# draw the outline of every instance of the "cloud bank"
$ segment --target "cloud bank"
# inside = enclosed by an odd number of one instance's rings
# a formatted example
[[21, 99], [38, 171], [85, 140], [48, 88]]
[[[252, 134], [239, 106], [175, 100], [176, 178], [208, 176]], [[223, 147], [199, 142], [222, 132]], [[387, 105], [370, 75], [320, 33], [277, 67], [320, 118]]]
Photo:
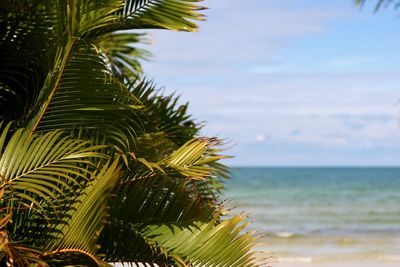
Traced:
[[394, 36], [400, 36], [395, 17], [362, 14], [348, 2], [322, 3], [316, 0], [276, 1], [255, 0], [247, 2], [236, 0], [204, 1], [209, 8], [207, 23], [202, 23], [199, 33], [176, 33], [157, 31], [152, 34], [155, 58], [144, 65], [146, 72], [170, 91], [179, 91], [184, 101], [191, 102], [190, 110], [198, 120], [208, 122], [203, 134], [221, 136], [236, 144], [229, 152], [237, 157], [228, 163], [234, 165], [398, 165], [400, 161], [399, 101], [400, 95], [399, 80], [400, 40]]

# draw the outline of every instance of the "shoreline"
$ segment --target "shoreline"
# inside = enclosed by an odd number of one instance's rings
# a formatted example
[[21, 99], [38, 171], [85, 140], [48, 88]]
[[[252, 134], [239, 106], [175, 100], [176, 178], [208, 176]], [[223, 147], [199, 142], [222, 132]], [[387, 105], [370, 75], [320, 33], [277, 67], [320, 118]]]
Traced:
[[274, 267], [396, 267], [400, 266], [398, 261], [391, 261], [379, 260], [369, 261], [365, 260], [361, 261], [356, 261], [344, 260], [344, 261], [322, 262], [278, 262], [271, 265], [269, 266]]
[[366, 255], [363, 258], [359, 257], [341, 257], [340, 255], [336, 255], [339, 257], [327, 258], [323, 259], [319, 258], [303, 256], [278, 256], [270, 251], [257, 251], [255, 255], [256, 262], [263, 267], [396, 267], [400, 266], [400, 256], [394, 255], [388, 255], [376, 258], [371, 255]]

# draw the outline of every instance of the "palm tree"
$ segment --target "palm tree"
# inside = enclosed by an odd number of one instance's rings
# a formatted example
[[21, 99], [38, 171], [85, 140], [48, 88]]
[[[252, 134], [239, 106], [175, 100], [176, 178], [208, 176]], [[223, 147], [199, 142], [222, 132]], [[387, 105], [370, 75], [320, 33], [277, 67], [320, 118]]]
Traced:
[[123, 262], [136, 266], [256, 266], [252, 250], [254, 238], [252, 233], [242, 231], [246, 225], [243, 215], [226, 217], [226, 212], [218, 197], [223, 186], [222, 180], [227, 177], [227, 168], [220, 163], [221, 141], [216, 138], [198, 137], [200, 127], [187, 113], [187, 105], [179, 105], [177, 97], [161, 95], [152, 82], [144, 78], [138, 61], [147, 54], [135, 46], [146, 37], [131, 30], [138, 29], [165, 29], [183, 31], [196, 31], [195, 21], [204, 19], [195, 0], [8, 0], [0, 2], [0, 231], [0, 264], [9, 266], [108, 266], [114, 262]]

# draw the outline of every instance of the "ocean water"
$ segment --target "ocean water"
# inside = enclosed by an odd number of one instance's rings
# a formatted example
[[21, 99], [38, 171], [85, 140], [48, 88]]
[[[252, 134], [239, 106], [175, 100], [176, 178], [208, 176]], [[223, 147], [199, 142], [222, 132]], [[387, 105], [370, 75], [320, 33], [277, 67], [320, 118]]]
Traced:
[[223, 197], [231, 200], [228, 205], [238, 211], [249, 213], [250, 219], [255, 221], [249, 227], [262, 236], [258, 240], [261, 245], [257, 248], [280, 262], [297, 262], [314, 262], [352, 260], [377, 260], [398, 262], [400, 267], [400, 168], [231, 168], [232, 177], [226, 184], [227, 188]]

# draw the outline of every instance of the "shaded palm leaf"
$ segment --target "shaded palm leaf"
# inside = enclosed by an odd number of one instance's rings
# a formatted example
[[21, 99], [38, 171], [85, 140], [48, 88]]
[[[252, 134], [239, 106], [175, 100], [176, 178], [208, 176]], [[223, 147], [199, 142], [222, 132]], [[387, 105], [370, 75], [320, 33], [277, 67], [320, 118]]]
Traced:
[[45, 78], [51, 56], [52, 48], [54, 44], [49, 37], [53, 35], [51, 25], [52, 27], [53, 17], [45, 14], [34, 14], [30, 8], [16, 13], [10, 12], [10, 8], [0, 9], [0, 56], [1, 60], [0, 69], [0, 120], [5, 120], [9, 121], [16, 120], [21, 120], [30, 113], [30, 107], [33, 101], [38, 95], [43, 82]]
[[87, 130], [92, 129], [91, 136], [100, 134], [102, 142], [113, 144], [127, 151], [141, 126], [138, 122], [137, 114], [140, 104], [126, 88], [112, 76], [101, 56], [92, 45], [76, 41], [65, 59], [62, 70], [49, 80], [43, 91], [48, 93], [47, 97], [43, 96], [35, 105], [36, 114], [30, 121], [32, 130], [47, 131], [56, 129], [71, 130], [82, 128]]
[[213, 217], [215, 208], [210, 206], [206, 207], [201, 203], [200, 195], [192, 194], [182, 185], [167, 178], [153, 178], [134, 181], [130, 186], [120, 193], [111, 207], [111, 219], [105, 228], [100, 240], [101, 248], [99, 252], [101, 254], [107, 255], [107, 260], [112, 261], [118, 259], [129, 262], [141, 262], [153, 260], [159, 264], [164, 263], [171, 263], [170, 257], [166, 257], [164, 248], [159, 246], [153, 241], [140, 234], [140, 230], [151, 224], [166, 224], [173, 223], [182, 226], [192, 225], [194, 220], [208, 221]]
[[142, 73], [142, 69], [139, 60], [148, 58], [151, 54], [147, 51], [134, 46], [140, 43], [145, 43], [146, 41], [143, 36], [143, 34], [137, 34], [130, 32], [118, 32], [101, 36], [96, 44], [107, 59], [108, 63], [111, 67], [113, 75], [122, 81], [125, 79], [135, 79]]
[[47, 263], [40, 259], [40, 254], [41, 256], [42, 251], [18, 244], [18, 242], [11, 242], [8, 238], [7, 231], [0, 231], [0, 263], [2, 266], [23, 267], [29, 266], [48, 267]]
[[175, 143], [173, 150], [194, 138], [201, 128], [201, 126], [196, 123], [187, 112], [188, 104], [183, 105], [179, 104], [179, 97], [172, 95], [166, 96], [162, 96], [160, 90], [157, 90], [153, 83], [145, 80], [136, 80], [127, 86], [144, 106], [142, 119], [145, 130], [148, 133], [163, 133], [165, 138]]
[[171, 266], [174, 262], [163, 247], [158, 246], [156, 242], [148, 238], [147, 238], [138, 231], [135, 225], [127, 223], [121, 220], [111, 219], [105, 228], [100, 239], [101, 246], [98, 252], [99, 257], [105, 261], [110, 262], [123, 262], [131, 266], [143, 266], [138, 264], [146, 264], [145, 266]]

